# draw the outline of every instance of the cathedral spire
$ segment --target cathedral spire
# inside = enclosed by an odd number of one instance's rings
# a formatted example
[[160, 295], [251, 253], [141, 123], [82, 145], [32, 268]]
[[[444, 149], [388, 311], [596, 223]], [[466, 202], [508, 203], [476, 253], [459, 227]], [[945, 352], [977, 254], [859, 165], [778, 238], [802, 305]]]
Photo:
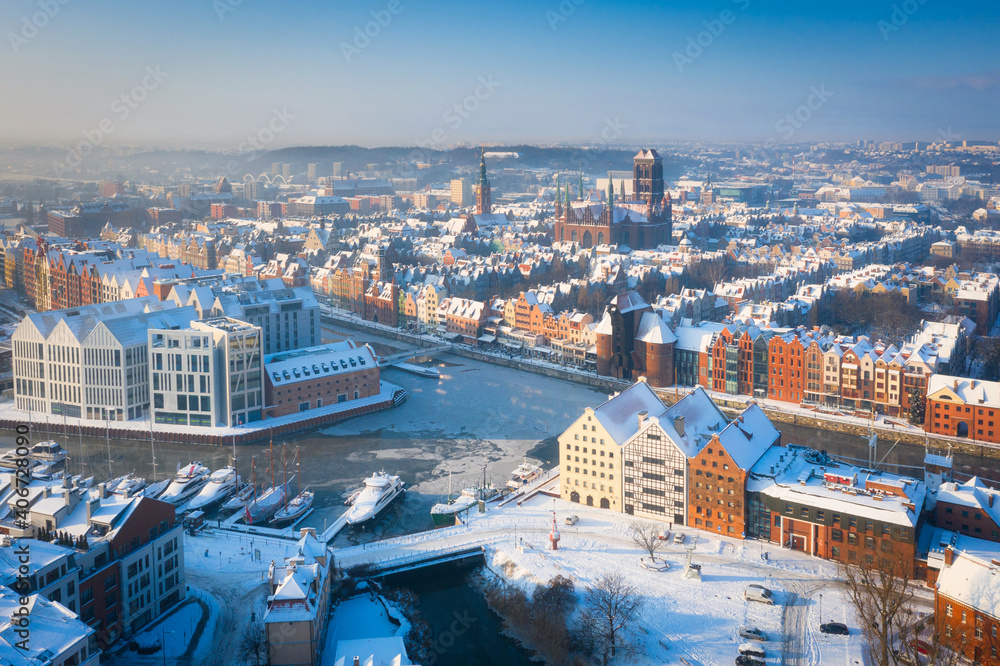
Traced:
[[614, 195], [613, 180], [609, 171], [609, 180], [608, 185], [607, 196], [608, 204], [609, 208], [613, 209], [614, 203]]

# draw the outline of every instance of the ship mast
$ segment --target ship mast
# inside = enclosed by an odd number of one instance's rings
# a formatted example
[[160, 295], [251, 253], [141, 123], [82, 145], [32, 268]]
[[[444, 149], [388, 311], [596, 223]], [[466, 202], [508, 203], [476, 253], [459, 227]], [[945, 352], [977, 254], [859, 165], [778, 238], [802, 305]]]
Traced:
[[273, 461], [273, 437], [271, 437], [269, 445], [269, 464], [272, 487], [273, 489], [275, 486], [275, 473]]

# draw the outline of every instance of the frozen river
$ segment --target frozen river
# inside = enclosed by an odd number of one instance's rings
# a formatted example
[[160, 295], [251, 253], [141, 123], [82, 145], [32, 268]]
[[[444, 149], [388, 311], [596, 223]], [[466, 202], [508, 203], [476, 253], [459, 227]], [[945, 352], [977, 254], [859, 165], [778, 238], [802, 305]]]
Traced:
[[[405, 388], [410, 398], [401, 407], [351, 420], [342, 424], [287, 437], [274, 443], [279, 458], [282, 443], [289, 459], [298, 446], [301, 462], [301, 482], [316, 492], [316, 509], [300, 525], [322, 528], [344, 512], [343, 499], [371, 473], [382, 470], [401, 476], [410, 491], [369, 532], [343, 531], [334, 544], [339, 545], [431, 528], [430, 506], [446, 498], [451, 470], [453, 491], [481, 478], [484, 463], [487, 477], [501, 486], [525, 455], [547, 468], [557, 463], [554, 439], [588, 406], [596, 406], [608, 397], [600, 390], [447, 354], [432, 359], [416, 359], [417, 363], [432, 364], [440, 370], [440, 379], [423, 378], [390, 368], [383, 371], [384, 378]], [[782, 426], [782, 443], [807, 444], [834, 454], [862, 459], [867, 455], [863, 438], [793, 426]], [[173, 473], [178, 465], [197, 459], [214, 469], [228, 465], [232, 449], [189, 445], [156, 443], [159, 474]], [[108, 478], [108, 448], [106, 439], [69, 437], [66, 445], [72, 457], [70, 472]], [[111, 470], [116, 476], [132, 470], [150, 476], [150, 441], [111, 440]], [[956, 455], [956, 472], [997, 480], [996, 461], [975, 456]], [[251, 456], [256, 458], [258, 484], [264, 481], [267, 464], [267, 444], [239, 446], [240, 474], [249, 476]], [[899, 444], [890, 452], [886, 462], [906, 466], [922, 464], [923, 448]], [[349, 335], [375, 344], [378, 353], [385, 354], [409, 347], [403, 344], [353, 332], [326, 330], [327, 340]], [[13, 447], [13, 433], [0, 434], [0, 447]], [[880, 457], [892, 447], [892, 442], [883, 442]], [[44, 434], [35, 433], [32, 441], [44, 439]], [[911, 467], [897, 470], [917, 475]]]
[[[440, 379], [423, 378], [390, 368], [383, 371], [383, 378], [406, 388], [410, 398], [402, 406], [331, 427], [293, 435], [274, 442], [277, 459], [283, 443], [288, 459], [298, 446], [303, 484], [316, 492], [316, 510], [299, 525], [322, 527], [344, 512], [343, 499], [359, 485], [364, 477], [381, 470], [401, 476], [409, 491], [374, 528], [375, 535], [344, 530], [335, 543], [339, 544], [431, 528], [429, 509], [448, 494], [450, 469], [454, 491], [481, 477], [484, 463], [487, 477], [501, 486], [525, 455], [546, 467], [556, 464], [554, 443], [541, 444], [559, 434], [588, 406], [596, 406], [608, 396], [587, 387], [445, 354], [430, 361], [441, 373]], [[159, 474], [173, 473], [178, 465], [197, 459], [214, 469], [228, 464], [232, 449], [189, 445], [156, 443]], [[80, 439], [71, 435], [65, 443], [72, 457], [70, 472], [92, 474], [100, 480], [108, 478], [108, 447], [105, 438], [88, 438]], [[150, 441], [111, 440], [112, 473], [117, 476], [131, 470], [150, 475]], [[256, 457], [258, 484], [264, 480], [268, 445], [239, 446], [240, 474], [249, 475], [251, 457]], [[406, 348], [393, 342], [378, 345], [380, 353]], [[8, 448], [13, 445], [13, 434], [4, 432], [2, 441]], [[40, 440], [45, 434], [35, 434], [33, 439]]]

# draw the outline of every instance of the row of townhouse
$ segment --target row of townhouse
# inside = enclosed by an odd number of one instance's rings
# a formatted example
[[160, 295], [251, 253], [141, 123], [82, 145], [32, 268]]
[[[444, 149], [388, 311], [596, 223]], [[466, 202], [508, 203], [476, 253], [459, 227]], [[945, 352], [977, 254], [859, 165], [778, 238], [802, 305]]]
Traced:
[[727, 418], [701, 387], [667, 408], [645, 381], [641, 380], [596, 408], [589, 408], [559, 437], [561, 492], [563, 499], [678, 525], [685, 525], [733, 538], [754, 538], [842, 563], [879, 563], [895, 558], [914, 568], [918, 530], [924, 516], [925, 483], [921, 480], [858, 468], [830, 460], [826, 455], [801, 446], [782, 446], [780, 433], [755, 403], [734, 419]]
[[708, 389], [735, 395], [746, 395], [786, 402], [903, 416], [909, 413], [912, 395], [926, 392], [928, 378], [934, 374], [963, 371], [975, 325], [966, 318], [950, 317], [941, 322], [923, 322], [921, 331], [900, 347], [870, 340], [866, 337], [835, 336], [818, 328], [773, 329], [743, 324], [702, 324], [677, 327], [675, 352], [676, 382], [681, 385], [700, 385]]

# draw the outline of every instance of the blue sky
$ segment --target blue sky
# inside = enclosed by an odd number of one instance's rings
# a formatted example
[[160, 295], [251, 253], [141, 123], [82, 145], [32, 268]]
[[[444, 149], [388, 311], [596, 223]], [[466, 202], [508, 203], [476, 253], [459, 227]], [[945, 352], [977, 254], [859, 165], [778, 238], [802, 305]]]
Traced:
[[[267, 147], [310, 144], [416, 145], [448, 146], [458, 142], [588, 143], [604, 139], [629, 146], [651, 141], [793, 141], [877, 139], [1000, 138], [1000, 53], [995, 40], [1000, 23], [996, 4], [986, 2], [898, 1], [786, 2], [759, 0], [608, 2], [597, 0], [471, 2], [423, 0], [365, 0], [357, 3], [256, 0], [174, 0], [156, 3], [95, 0], [7, 0], [0, 4], [2, 94], [0, 98], [0, 140], [68, 144], [101, 130], [107, 143], [151, 143], [233, 149], [268, 126], [278, 109], [288, 121]], [[151, 80], [147, 67], [163, 74]]]

